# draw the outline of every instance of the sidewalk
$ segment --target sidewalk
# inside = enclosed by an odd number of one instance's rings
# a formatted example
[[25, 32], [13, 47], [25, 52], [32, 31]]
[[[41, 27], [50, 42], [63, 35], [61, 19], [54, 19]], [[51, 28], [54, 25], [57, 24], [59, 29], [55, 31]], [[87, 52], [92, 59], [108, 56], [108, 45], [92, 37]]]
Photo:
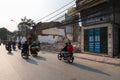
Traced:
[[120, 66], [120, 57], [119, 59], [107, 57], [99, 56], [87, 54], [77, 53], [74, 54], [75, 58], [78, 58], [92, 61], [103, 63], [109, 64], [113, 65]]

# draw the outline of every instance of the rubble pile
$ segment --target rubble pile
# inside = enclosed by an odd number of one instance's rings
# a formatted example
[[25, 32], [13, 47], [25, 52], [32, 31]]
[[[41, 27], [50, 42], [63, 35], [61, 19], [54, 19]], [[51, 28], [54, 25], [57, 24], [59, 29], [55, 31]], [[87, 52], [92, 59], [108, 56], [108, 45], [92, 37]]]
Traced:
[[[41, 43], [41, 50], [49, 51], [53, 52], [53, 51], [57, 52], [61, 52], [60, 51], [65, 45], [65, 43], [62, 43], [58, 42], [60, 43], [55, 43], [51, 44], [47, 43]], [[80, 52], [81, 51], [80, 46], [81, 45], [77, 42], [73, 42], [72, 44], [74, 49], [74, 52]]]
[[74, 50], [74, 52], [79, 53], [81, 52], [81, 46], [79, 42], [74, 42], [72, 43]]
[[54, 51], [58, 52], [59, 51], [64, 47], [64, 43], [56, 43], [52, 44], [44, 43], [45, 44], [41, 44], [41, 50], [50, 51]]

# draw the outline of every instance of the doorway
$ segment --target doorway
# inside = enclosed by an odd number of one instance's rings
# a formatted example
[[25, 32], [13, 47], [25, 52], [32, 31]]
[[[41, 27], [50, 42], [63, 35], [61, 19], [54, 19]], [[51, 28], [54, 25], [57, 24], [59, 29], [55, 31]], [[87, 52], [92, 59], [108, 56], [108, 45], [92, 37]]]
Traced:
[[119, 58], [120, 56], [120, 27], [118, 30], [118, 34], [119, 46]]

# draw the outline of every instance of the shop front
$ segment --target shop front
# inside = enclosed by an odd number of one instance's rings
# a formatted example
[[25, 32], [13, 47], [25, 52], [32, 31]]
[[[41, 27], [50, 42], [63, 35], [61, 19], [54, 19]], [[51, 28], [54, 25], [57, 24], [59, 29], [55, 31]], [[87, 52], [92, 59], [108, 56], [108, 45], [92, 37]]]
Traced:
[[119, 58], [120, 56], [120, 27], [119, 29]]
[[101, 28], [97, 28], [85, 29], [84, 32], [84, 51], [97, 53], [101, 54], [99, 53], [105, 53], [105, 55], [108, 51], [107, 45], [108, 45], [107, 31], [107, 27], [103, 27]]
[[114, 25], [113, 32], [113, 47], [114, 45], [113, 50], [113, 56], [116, 57], [120, 57], [120, 27], [118, 25]]
[[82, 25], [81, 32], [81, 51], [84, 52], [88, 52], [98, 54], [104, 54], [109, 56], [112, 57], [120, 55], [120, 10], [119, 6], [120, 4], [120, 0], [114, 1], [116, 0], [88, 0], [90, 1], [84, 0], [77, 0], [76, 3], [77, 4], [76, 9], [79, 11]]

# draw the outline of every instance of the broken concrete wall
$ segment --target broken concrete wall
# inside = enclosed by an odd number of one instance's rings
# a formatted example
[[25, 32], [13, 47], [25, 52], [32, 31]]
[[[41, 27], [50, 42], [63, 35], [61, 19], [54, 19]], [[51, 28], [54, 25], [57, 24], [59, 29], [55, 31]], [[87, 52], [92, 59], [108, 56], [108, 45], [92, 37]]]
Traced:
[[47, 43], [52, 44], [57, 42], [62, 41], [62, 38], [58, 36], [54, 36], [52, 35], [44, 36], [40, 35], [39, 34], [38, 39], [40, 42], [41, 43]]

